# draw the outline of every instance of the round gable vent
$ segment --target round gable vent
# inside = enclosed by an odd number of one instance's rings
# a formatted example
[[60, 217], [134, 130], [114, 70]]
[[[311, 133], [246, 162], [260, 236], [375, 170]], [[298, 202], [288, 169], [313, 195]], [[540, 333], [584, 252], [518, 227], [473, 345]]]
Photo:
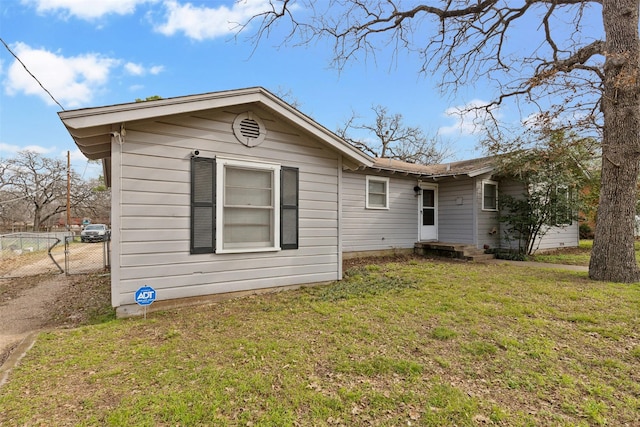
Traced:
[[262, 143], [266, 136], [266, 129], [262, 120], [251, 112], [246, 112], [238, 115], [234, 120], [233, 127], [234, 134], [239, 142], [249, 147], [253, 147]]

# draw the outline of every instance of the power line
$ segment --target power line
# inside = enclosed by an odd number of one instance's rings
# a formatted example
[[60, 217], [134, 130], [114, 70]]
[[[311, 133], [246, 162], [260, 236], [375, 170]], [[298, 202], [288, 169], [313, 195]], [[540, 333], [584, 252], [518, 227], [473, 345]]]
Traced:
[[7, 204], [24, 199], [29, 197], [32, 196], [28, 194], [24, 196], [23, 196], [13, 199], [8, 200], [0, 201], [0, 206], [3, 204]]
[[0, 37], [0, 41], [14, 58], [21, 64], [26, 71], [40, 86], [58, 106], [64, 111], [66, 110], [44, 86], [38, 79], [27, 67], [15, 53], [11, 49], [5, 41]]

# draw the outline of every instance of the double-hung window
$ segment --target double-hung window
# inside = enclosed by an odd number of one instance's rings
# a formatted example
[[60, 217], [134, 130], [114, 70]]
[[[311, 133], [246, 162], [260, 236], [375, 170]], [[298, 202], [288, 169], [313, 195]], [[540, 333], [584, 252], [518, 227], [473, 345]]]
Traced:
[[270, 249], [279, 249], [279, 230], [280, 213], [275, 204], [280, 198], [280, 166], [272, 164], [262, 164], [231, 160], [218, 159], [217, 164], [217, 193], [222, 195], [222, 203], [218, 204], [216, 213], [218, 225], [216, 239], [216, 252]]
[[489, 211], [498, 211], [498, 183], [494, 181], [484, 180], [482, 182], [482, 210]]
[[572, 212], [571, 207], [572, 195], [569, 187], [565, 186], [558, 186], [555, 190], [554, 211], [555, 209], [555, 221], [556, 225], [560, 226], [569, 225], [572, 223]]
[[284, 249], [296, 249], [298, 245], [298, 169], [285, 167], [277, 164], [220, 158], [215, 159], [196, 158], [192, 159], [192, 210], [191, 233], [191, 253], [228, 253], [270, 251]]
[[365, 205], [367, 209], [389, 209], [389, 178], [384, 177], [366, 176], [366, 198]]

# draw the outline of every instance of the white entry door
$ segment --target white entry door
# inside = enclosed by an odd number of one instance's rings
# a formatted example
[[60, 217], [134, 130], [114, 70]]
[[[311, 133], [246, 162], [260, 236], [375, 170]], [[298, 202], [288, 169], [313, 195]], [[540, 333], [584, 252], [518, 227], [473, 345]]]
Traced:
[[421, 188], [420, 207], [420, 241], [438, 241], [438, 236], [437, 228], [438, 226], [438, 189], [437, 185], [428, 185], [422, 184]]

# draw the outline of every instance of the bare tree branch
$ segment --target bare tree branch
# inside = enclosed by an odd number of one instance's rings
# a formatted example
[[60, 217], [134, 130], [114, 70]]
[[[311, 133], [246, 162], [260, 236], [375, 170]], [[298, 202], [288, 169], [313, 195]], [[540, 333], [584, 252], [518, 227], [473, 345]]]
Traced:
[[[640, 280], [640, 273], [633, 249], [636, 185], [640, 169], [640, 0], [427, 0], [405, 8], [400, 0], [331, 0], [324, 2], [309, 0], [271, 0], [272, 10], [256, 17], [261, 22], [257, 42], [281, 21], [288, 19], [291, 26], [285, 41], [306, 44], [325, 38], [333, 42], [333, 65], [340, 71], [348, 61], [376, 56], [381, 48], [391, 46], [398, 52], [418, 54], [422, 62], [420, 73], [441, 76], [440, 88], [454, 94], [458, 88], [481, 82], [497, 89], [496, 97], [484, 106], [470, 106], [471, 110], [484, 111], [488, 128], [499, 130], [486, 138], [494, 145], [500, 145], [502, 137], [500, 118], [494, 114], [495, 108], [507, 100], [514, 101], [516, 108], [526, 108], [528, 115], [535, 108], [544, 125], [581, 131], [590, 130], [602, 136], [602, 177], [598, 219], [590, 267], [590, 278], [628, 282]], [[308, 18], [296, 21], [296, 6], [302, 17], [309, 13]], [[593, 36], [593, 23], [602, 24]]]
[[[10, 218], [14, 221], [29, 222], [33, 225], [34, 230], [38, 230], [51, 219], [67, 210], [67, 166], [63, 160], [44, 157], [34, 152], [24, 151], [17, 154], [15, 158], [0, 160], [0, 186], [4, 200], [12, 201], [3, 205], [2, 216], [5, 220]], [[104, 216], [105, 206], [104, 200], [108, 200], [108, 193], [100, 194], [95, 191], [95, 183], [86, 183], [74, 171], [70, 171], [71, 184], [70, 209], [85, 216], [86, 213], [98, 213], [100, 209]]]
[[[362, 122], [361, 118], [354, 112], [336, 132], [340, 136], [359, 149], [374, 157], [395, 159], [418, 164], [439, 164], [451, 155], [448, 145], [434, 137], [429, 139], [420, 127], [405, 126], [403, 116], [399, 114], [390, 114], [386, 107], [378, 105], [371, 108], [375, 115], [373, 124]], [[357, 137], [350, 136], [354, 131], [360, 133], [364, 132], [365, 136]]]

